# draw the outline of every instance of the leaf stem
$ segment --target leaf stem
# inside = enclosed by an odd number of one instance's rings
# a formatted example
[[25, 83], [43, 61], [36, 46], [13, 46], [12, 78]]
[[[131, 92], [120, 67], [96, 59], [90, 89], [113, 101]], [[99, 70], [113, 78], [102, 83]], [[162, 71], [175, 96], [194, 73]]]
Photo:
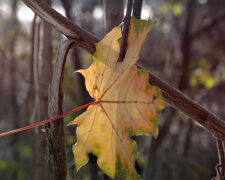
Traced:
[[99, 101], [94, 101], [92, 102], [91, 102], [87, 104], [81, 106], [65, 113], [55, 117], [33, 124], [20, 128], [12, 130], [2, 133], [0, 133], [0, 137], [6, 136], [12, 134], [23, 131], [27, 130], [43, 125], [54, 121], [68, 115], [83, 109], [95, 104], [99, 103]]

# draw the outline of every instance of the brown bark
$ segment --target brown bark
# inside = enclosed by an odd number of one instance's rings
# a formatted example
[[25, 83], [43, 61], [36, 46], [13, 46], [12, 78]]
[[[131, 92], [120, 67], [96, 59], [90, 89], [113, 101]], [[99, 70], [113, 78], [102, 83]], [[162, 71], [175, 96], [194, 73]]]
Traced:
[[[49, 148], [50, 171], [50, 175], [52, 180], [65, 180], [66, 178], [67, 171], [66, 158], [66, 147], [65, 140], [64, 123], [63, 118], [49, 124], [48, 136]], [[49, 118], [54, 117], [63, 113], [63, 89], [64, 69], [66, 61], [66, 57], [70, 47], [72, 46], [73, 40], [68, 40], [63, 43], [63, 44], [59, 46], [56, 62], [54, 68], [52, 84], [49, 92], [49, 107], [48, 105]]]
[[[75, 47], [79, 47], [84, 49], [89, 52], [92, 52], [91, 46], [83, 42], [81, 42], [71, 39], [73, 40], [67, 40], [60, 45], [58, 51], [56, 61], [54, 68], [53, 77], [51, 87], [49, 93], [49, 98], [48, 113], [50, 118], [57, 116], [63, 113], [63, 90], [64, 70], [66, 61], [66, 57], [70, 48]], [[49, 151], [50, 171], [50, 175], [52, 180], [62, 180], [66, 179], [67, 170], [66, 159], [66, 147], [65, 140], [64, 123], [63, 118], [49, 124], [46, 126], [49, 146]]]

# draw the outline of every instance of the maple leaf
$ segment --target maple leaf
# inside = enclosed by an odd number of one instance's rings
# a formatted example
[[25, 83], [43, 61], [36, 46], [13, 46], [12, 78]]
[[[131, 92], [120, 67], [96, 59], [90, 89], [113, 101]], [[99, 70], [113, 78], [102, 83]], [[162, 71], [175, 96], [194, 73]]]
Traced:
[[134, 65], [138, 59], [141, 48], [152, 25], [151, 21], [136, 20], [133, 16], [130, 25], [127, 48], [125, 59], [121, 62], [117, 62], [120, 49], [121, 31], [121, 27], [115, 27], [112, 31], [107, 34], [103, 40], [96, 44], [96, 52], [93, 58], [93, 63], [87, 70], [78, 70], [85, 78], [86, 87], [89, 93], [98, 103], [91, 106], [86, 111], [69, 124], [78, 124], [76, 133], [77, 137], [77, 142], [73, 149], [75, 157], [75, 162], [78, 170], [88, 162], [88, 153], [92, 153], [98, 157], [97, 163], [100, 168], [108, 175], [113, 178], [132, 179], [140, 179], [134, 167], [134, 164], [136, 159], [137, 149], [135, 141], [131, 140], [130, 137], [136, 135], [147, 135], [152, 134], [157, 137], [158, 131], [157, 127], [158, 123], [158, 110], [163, 107], [163, 101], [159, 93], [156, 88], [149, 85], [148, 80], [149, 78], [148, 73], [138, 68]]

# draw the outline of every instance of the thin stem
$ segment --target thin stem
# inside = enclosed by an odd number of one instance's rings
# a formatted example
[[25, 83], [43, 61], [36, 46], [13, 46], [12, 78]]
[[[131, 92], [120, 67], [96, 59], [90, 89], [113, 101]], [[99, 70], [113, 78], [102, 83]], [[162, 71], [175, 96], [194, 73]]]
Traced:
[[120, 50], [120, 52], [117, 62], [119, 62], [123, 61], [125, 57], [127, 44], [127, 40], [128, 36], [130, 23], [131, 15], [132, 8], [133, 4], [133, 0], [128, 0], [127, 7], [126, 15], [124, 19], [124, 24], [122, 34], [122, 40]]
[[219, 161], [219, 165], [217, 167], [218, 172], [221, 179], [225, 176], [225, 164], [224, 149], [223, 143], [222, 141], [217, 139], [217, 145], [218, 153]]
[[2, 133], [0, 133], [0, 137], [6, 136], [12, 134], [23, 131], [31, 129], [35, 127], [36, 127], [52, 122], [63, 117], [78, 111], [88, 107], [91, 105], [93, 105], [99, 103], [99, 101], [94, 101], [89, 103], [74, 109], [58, 116], [51, 118], [47, 120], [42, 121], [34, 124], [30, 125], [20, 128], [9, 131]]

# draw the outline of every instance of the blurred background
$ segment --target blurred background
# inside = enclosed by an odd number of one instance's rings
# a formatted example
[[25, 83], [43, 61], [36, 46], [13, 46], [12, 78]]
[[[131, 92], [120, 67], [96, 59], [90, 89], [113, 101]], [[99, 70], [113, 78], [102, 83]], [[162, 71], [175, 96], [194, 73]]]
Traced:
[[[151, 18], [155, 23], [143, 48], [138, 64], [145, 69], [149, 70], [196, 101], [221, 118], [225, 120], [225, 0], [143, 0], [141, 15], [141, 19]], [[0, 0], [0, 132], [3, 132], [47, 119], [48, 115], [48, 91], [52, 76], [52, 65], [54, 64], [59, 43], [66, 38], [36, 16], [21, 0]], [[160, 112], [159, 135], [157, 139], [143, 136], [134, 137], [138, 145], [138, 155], [136, 165], [136, 169], [144, 180], [191, 180], [208, 180], [216, 175], [215, 167], [218, 162], [218, 158], [215, 139], [207, 132], [183, 114], [171, 107], [167, 107]], [[48, 179], [48, 173], [46, 145], [46, 141], [42, 127], [0, 138], [0, 179], [9, 180]], [[116, 25], [120, 24], [123, 18], [127, 1], [117, 0], [45, 0], [50, 5], [61, 14], [93, 34], [100, 39]], [[92, 60], [91, 55], [80, 49], [73, 49], [69, 53], [65, 71], [64, 92], [64, 112], [87, 103], [91, 100], [85, 89], [83, 77], [73, 71], [88, 67]], [[92, 161], [77, 173], [74, 172], [72, 148], [76, 141], [75, 134], [75, 127], [66, 127], [66, 136], [68, 171], [67, 179], [94, 179]], [[82, 112], [65, 117], [65, 125], [72, 120]], [[104, 176], [101, 171], [97, 169], [99, 178]]]

